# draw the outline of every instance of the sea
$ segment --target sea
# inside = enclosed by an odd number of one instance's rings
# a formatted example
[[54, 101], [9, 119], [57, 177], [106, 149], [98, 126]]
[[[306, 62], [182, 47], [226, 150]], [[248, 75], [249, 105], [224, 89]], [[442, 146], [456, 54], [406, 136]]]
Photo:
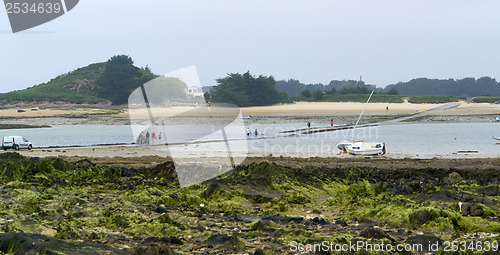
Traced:
[[[229, 134], [233, 143], [240, 143], [238, 150], [255, 155], [276, 155], [310, 157], [319, 156], [323, 157], [334, 155], [338, 152], [335, 145], [341, 141], [353, 138], [370, 142], [382, 142], [386, 144], [387, 153], [391, 154], [426, 157], [453, 155], [462, 153], [478, 155], [500, 155], [500, 144], [495, 143], [494, 136], [500, 136], [500, 123], [401, 123], [335, 131], [322, 132], [309, 134], [301, 131], [307, 130], [305, 123], [264, 124], [251, 123], [242, 128], [228, 130]], [[11, 135], [19, 135], [28, 138], [33, 144], [34, 149], [84, 147], [101, 147], [123, 145], [136, 146], [131, 126], [127, 125], [55, 125], [49, 128], [0, 130], [0, 137]], [[178, 130], [171, 136], [175, 136], [175, 144], [157, 150], [174, 149], [181, 147], [185, 150], [215, 150], [221, 147], [221, 141], [217, 138], [200, 134], [199, 138], [193, 133], [204, 128], [199, 125], [171, 125], [165, 134], [169, 141], [169, 130]], [[314, 128], [328, 127], [329, 125], [318, 125], [313, 123]], [[252, 131], [249, 137], [246, 133], [247, 128]], [[258, 135], [253, 134], [257, 128]], [[182, 133], [189, 134], [183, 138]], [[206, 129], [211, 128], [207, 124]]]

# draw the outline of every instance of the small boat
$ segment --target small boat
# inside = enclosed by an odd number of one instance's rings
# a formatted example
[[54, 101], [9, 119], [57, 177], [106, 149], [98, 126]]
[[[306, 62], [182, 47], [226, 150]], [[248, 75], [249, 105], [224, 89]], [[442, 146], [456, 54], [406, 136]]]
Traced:
[[345, 149], [349, 154], [354, 155], [382, 155], [386, 153], [385, 144], [386, 143], [376, 142], [367, 142], [359, 141], [361, 142], [356, 142], [354, 143], [350, 146], [346, 146]]
[[500, 143], [500, 137], [493, 137], [494, 140], [498, 143]]
[[365, 142], [361, 140], [354, 140], [354, 134], [355, 130], [358, 125], [361, 118], [374, 92], [373, 90], [366, 103], [364, 108], [359, 117], [353, 129], [352, 134], [352, 139], [345, 141], [338, 142], [336, 146], [341, 152], [338, 154], [344, 153], [348, 153], [352, 155], [382, 155], [386, 153], [385, 143], [381, 142]]
[[499, 122], [500, 121], [500, 117], [496, 117], [495, 120], [495, 122]]

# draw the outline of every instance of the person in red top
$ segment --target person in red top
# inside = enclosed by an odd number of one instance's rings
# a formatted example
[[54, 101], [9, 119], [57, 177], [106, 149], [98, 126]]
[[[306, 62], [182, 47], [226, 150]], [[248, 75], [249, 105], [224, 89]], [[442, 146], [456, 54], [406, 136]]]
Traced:
[[154, 131], [153, 132], [151, 135], [153, 145], [154, 144], [155, 144], [156, 135]]

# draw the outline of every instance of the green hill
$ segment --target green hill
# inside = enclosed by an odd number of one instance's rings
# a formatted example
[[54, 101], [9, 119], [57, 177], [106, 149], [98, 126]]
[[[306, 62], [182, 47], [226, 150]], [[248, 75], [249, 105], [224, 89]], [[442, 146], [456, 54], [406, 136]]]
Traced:
[[[113, 95], [120, 94], [127, 95], [136, 88], [142, 84], [156, 77], [158, 77], [145, 68], [140, 68], [133, 66], [132, 58], [122, 55], [120, 56], [115, 56], [106, 62], [92, 64], [58, 76], [50, 81], [22, 90], [14, 91], [0, 94], [0, 100], [7, 102], [14, 102], [19, 101], [28, 102], [39, 101], [56, 102], [60, 101], [79, 104], [84, 103], [93, 104], [111, 102], [115, 104], [121, 104], [126, 103], [126, 98], [117, 98]], [[121, 86], [116, 89], [117, 83]], [[124, 93], [117, 93], [118, 90]]]

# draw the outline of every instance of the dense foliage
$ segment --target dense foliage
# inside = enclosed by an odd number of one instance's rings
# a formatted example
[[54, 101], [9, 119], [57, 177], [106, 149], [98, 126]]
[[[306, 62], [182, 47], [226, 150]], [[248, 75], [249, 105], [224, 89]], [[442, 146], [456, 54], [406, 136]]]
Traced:
[[319, 91], [324, 92], [327, 94], [332, 94], [338, 92], [342, 94], [369, 94], [372, 90], [376, 90], [378, 92], [382, 92], [382, 89], [378, 89], [373, 85], [367, 85], [362, 81], [346, 80], [342, 81], [332, 80], [328, 85], [324, 85], [320, 83], [316, 84], [304, 84], [297, 80], [291, 79], [287, 81], [281, 80], [277, 81], [275, 87], [280, 92], [286, 92], [289, 97], [295, 97], [301, 95], [307, 97], [311, 97], [301, 93], [304, 91], [310, 91], [308, 92], [303, 92], [307, 94], [311, 92], [311, 96], [315, 91]]
[[134, 63], [131, 57], [124, 55], [118, 55], [110, 58], [106, 63], [104, 74], [97, 82], [100, 88], [99, 93], [99, 97], [109, 99], [114, 104], [123, 104], [127, 103], [130, 93], [137, 88], [155, 77], [154, 75], [145, 73], [143, 74], [139, 68], [134, 66]]
[[286, 94], [278, 92], [275, 88], [275, 79], [271, 76], [265, 76], [261, 75], [257, 77], [252, 76], [249, 72], [243, 74], [235, 73], [230, 73], [227, 77], [218, 79], [211, 96], [212, 101], [215, 102], [228, 103], [240, 106], [262, 106], [275, 104], [281, 102], [287, 98]]
[[131, 57], [122, 55], [113, 57], [105, 63], [97, 63], [60, 75], [46, 83], [36, 85], [27, 89], [0, 94], [0, 100], [11, 102], [14, 101], [39, 101], [77, 103], [77, 104], [86, 103], [92, 104], [110, 101], [115, 104], [126, 103], [128, 96], [132, 90], [136, 88], [140, 85], [156, 77], [149, 69], [145, 69], [134, 67]]
[[[305, 97], [304, 95], [297, 96], [291, 99], [295, 101], [311, 101], [334, 102], [366, 102], [370, 94], [346, 94], [336, 93], [330, 94], [321, 92], [323, 95], [319, 99], [313, 95], [309, 97]], [[373, 94], [372, 98], [371, 98], [370, 102], [375, 103], [403, 103], [404, 101], [403, 96], [398, 95], [380, 94]], [[307, 89], [306, 91], [310, 93]]]
[[393, 85], [389, 85], [384, 89], [387, 90], [396, 89], [400, 94], [407, 95], [443, 95], [463, 97], [474, 97], [483, 95], [500, 96], [500, 84], [495, 79], [488, 77], [483, 77], [478, 79], [471, 78], [457, 79], [459, 80], [451, 79], [442, 80], [422, 78], [416, 79], [406, 82], [401, 82]]

